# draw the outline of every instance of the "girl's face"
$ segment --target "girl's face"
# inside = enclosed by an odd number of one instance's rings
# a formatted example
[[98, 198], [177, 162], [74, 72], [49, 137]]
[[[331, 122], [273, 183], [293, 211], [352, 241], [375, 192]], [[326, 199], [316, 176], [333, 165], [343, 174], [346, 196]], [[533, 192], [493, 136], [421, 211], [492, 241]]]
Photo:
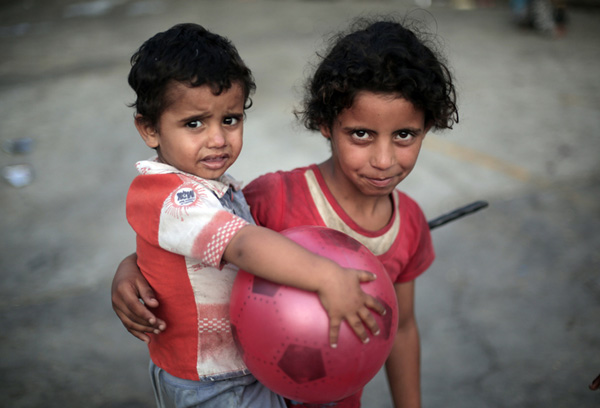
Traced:
[[137, 118], [136, 127], [148, 146], [157, 149], [159, 160], [178, 169], [205, 179], [218, 179], [236, 160], [242, 150], [243, 133], [244, 95], [240, 84], [233, 84], [231, 88], [215, 96], [209, 86], [190, 87], [180, 83], [173, 83], [167, 93], [167, 97], [171, 102], [161, 115], [157, 126], [152, 126]]
[[333, 167], [332, 174], [336, 189], [349, 197], [358, 199], [362, 196], [375, 197], [388, 196], [393, 190], [411, 171], [415, 164], [424, 138], [429, 128], [425, 126], [424, 113], [414, 107], [412, 103], [394, 94], [380, 94], [364, 91], [357, 95], [352, 106], [339, 114], [331, 129], [321, 128], [323, 135], [331, 141], [332, 151], [331, 163]]

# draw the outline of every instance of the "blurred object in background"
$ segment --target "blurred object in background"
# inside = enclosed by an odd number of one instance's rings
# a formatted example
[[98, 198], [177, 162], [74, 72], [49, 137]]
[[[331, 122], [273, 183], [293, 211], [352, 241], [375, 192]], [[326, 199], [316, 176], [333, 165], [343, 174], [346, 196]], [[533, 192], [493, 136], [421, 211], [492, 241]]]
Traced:
[[7, 140], [2, 142], [2, 149], [8, 154], [15, 155], [19, 154], [21, 155], [30, 153], [33, 149], [34, 142], [32, 138], [28, 137], [22, 137], [24, 138], [13, 139]]
[[33, 169], [30, 165], [26, 164], [19, 164], [6, 166], [2, 169], [2, 174], [4, 178], [11, 186], [16, 187], [23, 187], [29, 185], [33, 180]]
[[592, 382], [589, 386], [590, 390], [594, 390], [594, 391], [599, 389], [600, 387], [600, 373]]
[[566, 33], [566, 23], [567, 21], [565, 0], [512, 0], [510, 2], [513, 15], [518, 25], [525, 28], [532, 28], [544, 34], [555, 38], [564, 36]]
[[[33, 180], [34, 176], [33, 167], [28, 164], [13, 164], [2, 167], [2, 176], [12, 187], [23, 187], [29, 185]], [[1, 145], [3, 151], [11, 156], [18, 155], [26, 155], [32, 152], [34, 145], [34, 140], [29, 137], [23, 137], [21, 138], [11, 139], [3, 141]]]

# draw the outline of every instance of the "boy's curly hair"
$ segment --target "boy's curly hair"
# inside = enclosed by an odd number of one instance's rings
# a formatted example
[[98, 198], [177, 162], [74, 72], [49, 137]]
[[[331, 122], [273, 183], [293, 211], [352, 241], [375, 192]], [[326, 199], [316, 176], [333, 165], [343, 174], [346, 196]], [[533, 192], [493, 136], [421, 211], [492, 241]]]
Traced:
[[137, 100], [130, 105], [147, 122], [156, 125], [162, 113], [170, 102], [167, 97], [167, 91], [172, 81], [180, 82], [192, 87], [207, 85], [211, 87], [216, 96], [231, 88], [232, 84], [239, 83], [244, 93], [244, 109], [248, 108], [253, 104], [250, 96], [256, 87], [251, 71], [242, 60], [233, 44], [226, 38], [211, 32], [196, 24], [187, 23], [176, 25], [168, 30], [157, 34], [145, 42], [131, 58], [131, 68], [128, 78], [129, 84], [136, 93]]
[[455, 89], [450, 72], [440, 56], [436, 55], [432, 49], [412, 31], [395, 21], [378, 19], [376, 23], [364, 18], [358, 20], [352, 25], [349, 33], [341, 33], [332, 39], [330, 48], [317, 67], [312, 77], [307, 81], [302, 108], [296, 111], [296, 115], [309, 130], [318, 130], [322, 125], [331, 129], [335, 119], [343, 110], [352, 106], [355, 96], [361, 91], [397, 94], [411, 102], [417, 108], [423, 110], [426, 124], [436, 129], [450, 129], [458, 120]]

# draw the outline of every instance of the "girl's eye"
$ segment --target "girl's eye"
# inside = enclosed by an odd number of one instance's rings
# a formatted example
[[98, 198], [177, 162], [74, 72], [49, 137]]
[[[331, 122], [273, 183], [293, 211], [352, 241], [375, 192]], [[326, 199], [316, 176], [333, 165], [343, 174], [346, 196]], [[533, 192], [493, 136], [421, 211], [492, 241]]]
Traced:
[[403, 142], [409, 142], [413, 140], [415, 136], [411, 133], [407, 131], [401, 131], [403, 132], [399, 132], [396, 136], [396, 140]]
[[199, 120], [193, 120], [195, 121], [188, 122], [186, 125], [187, 127], [192, 128], [199, 128], [202, 124], [203, 123]]
[[235, 117], [228, 117], [223, 120], [223, 122], [224, 124], [230, 126], [237, 125], [235, 124], [239, 123], [240, 119]]
[[367, 131], [363, 130], [357, 130], [352, 133], [352, 135], [353, 137], [359, 140], [364, 140], [368, 139], [369, 135], [369, 134]]

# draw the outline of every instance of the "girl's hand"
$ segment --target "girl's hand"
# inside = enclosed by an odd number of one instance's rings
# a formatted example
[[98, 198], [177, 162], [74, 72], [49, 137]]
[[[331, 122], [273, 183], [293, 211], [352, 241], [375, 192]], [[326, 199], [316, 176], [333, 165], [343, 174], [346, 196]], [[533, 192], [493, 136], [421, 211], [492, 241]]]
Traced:
[[341, 324], [345, 320], [363, 343], [368, 343], [369, 335], [365, 327], [365, 324], [373, 335], [379, 335], [380, 330], [370, 309], [374, 310], [381, 315], [385, 315], [385, 308], [379, 301], [364, 292], [360, 286], [360, 282], [369, 282], [375, 280], [376, 276], [370, 272], [338, 267], [324, 275], [326, 280], [321, 289], [317, 290], [320, 299], [329, 316], [330, 324], [329, 338], [331, 347], [336, 348]]
[[166, 329], [166, 325], [164, 321], [157, 319], [154, 315], [147, 307], [155, 308], [159, 305], [152, 289], [141, 273], [137, 265], [137, 256], [133, 254], [124, 259], [119, 265], [113, 279], [111, 291], [112, 305], [115, 312], [127, 330], [134, 336], [146, 343], [150, 343], [150, 338], [146, 333], [151, 332], [158, 334]]

